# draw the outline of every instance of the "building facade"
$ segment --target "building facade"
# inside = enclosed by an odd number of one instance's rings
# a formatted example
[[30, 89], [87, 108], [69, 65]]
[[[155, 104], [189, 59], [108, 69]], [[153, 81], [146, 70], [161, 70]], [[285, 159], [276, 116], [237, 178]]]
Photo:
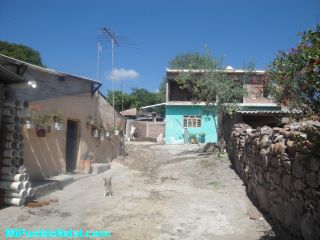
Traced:
[[[184, 70], [166, 69], [166, 76], [167, 81], [166, 86], [166, 125], [165, 136], [167, 144], [176, 144], [189, 143], [194, 137], [201, 143], [217, 142], [217, 131], [219, 127], [228, 128], [228, 126], [218, 126], [217, 114], [217, 110], [215, 106], [208, 107], [203, 103], [194, 104], [192, 101], [192, 94], [186, 90], [180, 88], [176, 80], [177, 76], [183, 72], [194, 74], [204, 74], [203, 72], [196, 70]], [[248, 94], [244, 96], [241, 103], [239, 103], [242, 109], [251, 110], [279, 110], [279, 107], [264, 95], [264, 90], [262, 82], [265, 77], [265, 71], [256, 71], [252, 72], [250, 81], [243, 81], [246, 75], [246, 71], [239, 69], [235, 69], [228, 67], [225, 71], [228, 77], [242, 80], [243, 86], [246, 90]], [[250, 119], [247, 115], [246, 117]]]
[[[0, 54], [0, 93], [3, 100], [8, 99], [12, 99], [29, 102], [29, 108], [36, 114], [40, 116], [51, 115], [56, 112], [59, 112], [61, 116], [61, 128], [58, 130], [52, 125], [47, 129], [44, 137], [38, 137], [36, 126], [30, 128], [21, 122], [21, 126], [23, 134], [24, 150], [23, 160], [29, 174], [32, 179], [39, 179], [53, 176], [61, 173], [72, 172], [86, 172], [90, 168], [90, 164], [95, 162], [102, 163], [110, 162], [113, 159], [122, 154], [123, 148], [123, 138], [117, 135], [112, 135], [111, 133], [115, 126], [126, 126], [123, 117], [114, 110], [110, 103], [106, 101], [102, 94], [98, 90], [101, 84], [99, 81], [40, 67], [27, 63]], [[110, 135], [102, 135], [100, 132], [98, 137], [93, 134], [92, 123], [94, 121], [102, 125], [105, 130], [109, 131]], [[2, 103], [0, 101], [0, 111]]]

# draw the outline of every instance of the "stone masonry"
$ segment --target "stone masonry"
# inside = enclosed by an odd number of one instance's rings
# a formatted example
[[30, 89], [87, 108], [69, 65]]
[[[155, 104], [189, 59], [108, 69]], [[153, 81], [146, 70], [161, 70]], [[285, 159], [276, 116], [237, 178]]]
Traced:
[[245, 124], [236, 124], [233, 129], [228, 151], [232, 164], [246, 185], [247, 191], [250, 197], [259, 205], [260, 209], [269, 215], [274, 223], [286, 232], [290, 239], [320, 239], [320, 123], [312, 121], [289, 124], [283, 128], [271, 128], [266, 126], [254, 129]]

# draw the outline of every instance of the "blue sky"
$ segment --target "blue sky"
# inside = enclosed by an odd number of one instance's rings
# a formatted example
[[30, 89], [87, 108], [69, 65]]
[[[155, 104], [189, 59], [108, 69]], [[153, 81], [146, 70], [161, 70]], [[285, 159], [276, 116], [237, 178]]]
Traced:
[[[210, 48], [214, 56], [224, 58], [224, 65], [231, 65], [236, 68], [240, 68], [251, 60], [255, 58], [257, 69], [264, 69], [272, 61], [277, 50], [286, 50], [296, 45], [298, 41], [297, 32], [314, 27], [320, 19], [320, 0], [226, 0], [222, 1], [214, 0], [156, 1], [146, 0], [142, 1], [102, 0], [30, 0], [26, 1], [16, 0], [0, 0], [0, 40], [27, 45], [37, 50], [41, 53], [44, 64], [53, 69], [95, 79], [97, 62], [97, 45], [100, 28], [104, 26], [111, 27], [117, 34], [127, 37], [139, 47], [133, 48], [126, 42], [120, 42], [120, 47], [115, 48], [115, 68], [133, 69], [139, 73], [139, 78], [124, 81], [124, 90], [128, 92], [133, 87], [142, 87], [155, 92], [164, 76], [168, 61], [180, 53], [193, 52], [203, 52], [206, 45]], [[104, 94], [111, 87], [111, 82], [106, 76], [111, 70], [111, 51], [110, 43], [107, 39], [102, 42], [103, 51], [101, 55], [100, 78], [104, 85], [101, 89]], [[120, 84], [115, 82], [115, 89], [120, 89]]]

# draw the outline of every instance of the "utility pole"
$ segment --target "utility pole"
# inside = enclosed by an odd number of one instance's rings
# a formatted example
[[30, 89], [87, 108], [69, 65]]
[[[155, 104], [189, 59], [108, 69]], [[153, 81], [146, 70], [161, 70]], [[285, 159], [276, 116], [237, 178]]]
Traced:
[[100, 55], [101, 47], [100, 42], [98, 42], [97, 47], [97, 69], [96, 74], [96, 78], [99, 82], [99, 75], [100, 61]]
[[121, 86], [121, 97], [122, 109], [121, 107], [122, 111], [124, 110], [123, 105], [123, 81], [122, 76], [120, 80]]

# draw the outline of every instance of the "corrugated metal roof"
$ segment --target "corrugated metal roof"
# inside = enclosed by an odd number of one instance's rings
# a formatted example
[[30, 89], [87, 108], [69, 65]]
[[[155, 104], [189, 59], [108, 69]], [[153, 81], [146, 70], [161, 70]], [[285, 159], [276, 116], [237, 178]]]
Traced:
[[[183, 72], [184, 73], [196, 73], [209, 72], [209, 70], [201, 69], [172, 69], [166, 68], [166, 72], [169, 73], [179, 73]], [[246, 73], [247, 71], [243, 69], [221, 69], [215, 71], [219, 71], [229, 73]], [[254, 70], [253, 73], [260, 74], [264, 74], [265, 72], [265, 70]]]
[[131, 108], [133, 109], [128, 109], [120, 112], [121, 115], [124, 116], [136, 116], [137, 114], [137, 109], [135, 108]]
[[141, 109], [144, 109], [156, 107], [164, 105], [166, 105], [166, 103], [158, 103], [160, 104], [156, 104], [147, 106], [141, 107]]
[[236, 114], [237, 113], [244, 115], [262, 115], [260, 116], [267, 115], [279, 115], [283, 116], [296, 115], [301, 115], [302, 113], [302, 111], [298, 110], [236, 110]]
[[42, 72], [47, 73], [58, 76], [68, 76], [72, 77], [85, 81], [102, 84], [101, 82], [96, 80], [90, 79], [86, 77], [78, 76], [73, 74], [62, 72], [57, 71], [52, 69], [40, 67], [36, 65], [25, 62], [8, 56], [1, 54], [0, 55], [0, 60], [2, 61], [2, 65], [4, 63], [11, 63], [18, 64], [26, 66], [31, 69]]
[[24, 80], [22, 77], [6, 68], [0, 65], [0, 83], [9, 84], [25, 82], [27, 82], [27, 80]]

